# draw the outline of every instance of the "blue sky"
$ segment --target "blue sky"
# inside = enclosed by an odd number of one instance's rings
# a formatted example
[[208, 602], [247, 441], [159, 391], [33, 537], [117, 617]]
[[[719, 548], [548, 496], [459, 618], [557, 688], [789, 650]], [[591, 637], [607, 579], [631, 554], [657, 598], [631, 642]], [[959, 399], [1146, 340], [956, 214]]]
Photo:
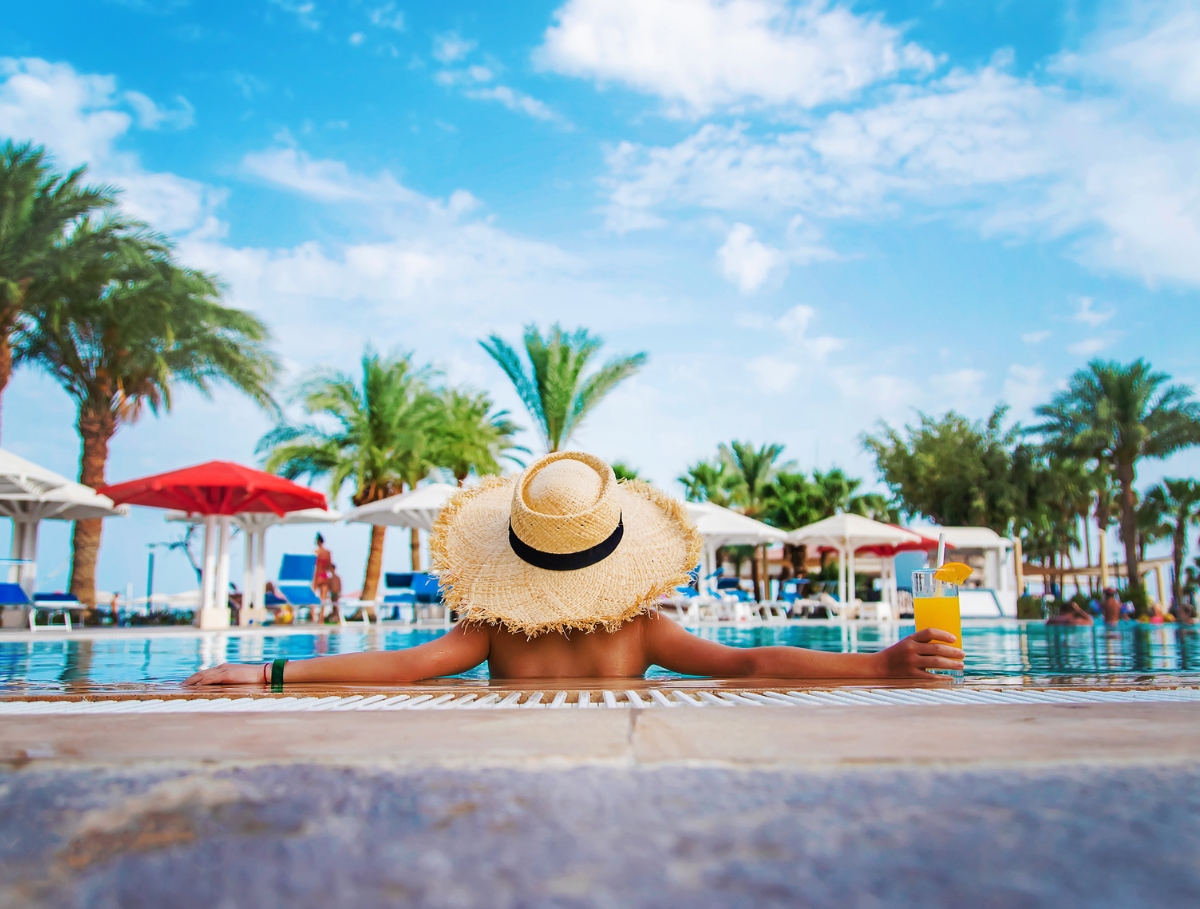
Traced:
[[[782, 441], [802, 467], [839, 465], [874, 480], [858, 439], [882, 418], [896, 424], [952, 407], [978, 418], [1004, 399], [1020, 420], [1090, 357], [1149, 358], [1160, 370], [1196, 382], [1200, 221], [1200, 7], [1196, 3], [1052, 2], [1045, 0], [837, 3], [772, 0], [569, 0], [499, 4], [307, 0], [44, 2], [10, 5], [0, 26], [0, 134], [44, 142], [64, 166], [88, 162], [95, 176], [124, 186], [126, 207], [174, 236], [183, 260], [221, 275], [233, 301], [267, 320], [292, 377], [318, 365], [353, 369], [365, 345], [413, 352], [520, 413], [515, 397], [475, 341], [494, 331], [515, 340], [525, 323], [584, 325], [603, 335], [609, 353], [648, 351], [651, 365], [595, 413], [577, 443], [637, 466], [664, 485], [722, 440]], [[173, 414], [123, 429], [112, 444], [111, 481], [217, 457], [249, 461], [268, 418], [224, 391], [210, 401], [183, 392]], [[67, 398], [43, 376], [21, 371], [4, 397], [4, 446], [72, 475], [79, 448]], [[107, 526], [100, 585], [144, 585], [145, 543], [173, 536], [152, 511]], [[366, 529], [348, 526], [330, 532], [351, 586], [360, 578]], [[42, 568], [50, 587], [66, 583], [67, 530], [46, 528]], [[274, 531], [270, 555], [307, 546], [307, 530]], [[1190, 454], [1144, 474], [1195, 473], [1200, 459]], [[181, 558], [161, 568], [160, 587], [188, 584]], [[400, 568], [407, 557], [398, 535], [389, 539], [388, 562]]]

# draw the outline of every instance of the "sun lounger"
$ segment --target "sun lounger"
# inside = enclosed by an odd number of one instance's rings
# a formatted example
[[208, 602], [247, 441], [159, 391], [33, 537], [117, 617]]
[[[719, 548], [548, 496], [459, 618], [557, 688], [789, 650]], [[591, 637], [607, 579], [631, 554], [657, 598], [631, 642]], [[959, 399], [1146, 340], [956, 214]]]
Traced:
[[319, 609], [322, 604], [312, 585], [316, 564], [316, 555], [298, 554], [284, 554], [276, 586], [277, 593], [293, 608], [294, 615], [298, 620], [301, 609], [307, 609], [310, 620], [314, 609]]
[[396, 592], [385, 596], [383, 605], [394, 604], [398, 607], [407, 606], [411, 609], [412, 619], [415, 623], [419, 616], [427, 619], [434, 618], [441, 618], [448, 621], [448, 615], [442, 603], [438, 580], [435, 575], [422, 572], [390, 572], [385, 574], [385, 588]]
[[[36, 593], [32, 601], [18, 583], [0, 583], [0, 607], [14, 606], [25, 610], [30, 631], [35, 632], [39, 629], [36, 620], [39, 613], [45, 613], [48, 622], [40, 628], [58, 627], [70, 632], [73, 628], [70, 609], [82, 610], [83, 606], [73, 594], [65, 593]], [[59, 613], [62, 617], [62, 624], [54, 625], [50, 620], [54, 613]]]

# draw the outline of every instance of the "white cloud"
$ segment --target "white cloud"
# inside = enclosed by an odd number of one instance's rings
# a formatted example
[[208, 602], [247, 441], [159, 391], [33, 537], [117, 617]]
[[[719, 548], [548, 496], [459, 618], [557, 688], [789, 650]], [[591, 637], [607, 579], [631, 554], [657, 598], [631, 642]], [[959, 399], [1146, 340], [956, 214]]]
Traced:
[[1058, 86], [1038, 84], [991, 66], [974, 73], [955, 71], [924, 86], [894, 86], [883, 103], [813, 118], [800, 128], [765, 134], [744, 123], [705, 125], [674, 146], [652, 148], [623, 142], [608, 153], [608, 227], [623, 230], [661, 226], [663, 211], [705, 210], [770, 219], [801, 214], [810, 219], [877, 219], [917, 206], [969, 223], [985, 234], [1032, 240], [1068, 238], [1073, 256], [1097, 271], [1131, 274], [1147, 280], [1200, 284], [1200, 173], [1193, 165], [1200, 156], [1200, 131], [1183, 124], [1161, 136], [1159, 124], [1106, 99], [1078, 98]]
[[135, 91], [126, 91], [125, 98], [137, 113], [139, 125], [143, 128], [153, 130], [163, 126], [173, 129], [186, 129], [194, 124], [194, 108], [183, 96], [176, 96], [176, 110], [169, 110], [161, 107], [146, 95]]
[[1067, 348], [1068, 352], [1075, 355], [1088, 356], [1098, 353], [1110, 346], [1111, 341], [1105, 338], [1093, 337], [1070, 344]]
[[1012, 363], [1009, 367], [1002, 389], [1001, 397], [1013, 410], [1018, 418], [1025, 413], [1031, 412], [1034, 407], [1048, 399], [1049, 388], [1045, 380], [1044, 370], [1038, 366], [1025, 366]]
[[1094, 309], [1094, 300], [1089, 297], [1081, 297], [1078, 304], [1078, 308], [1073, 316], [1073, 320], [1086, 324], [1093, 329], [1113, 318], [1116, 310], [1098, 311]]
[[1039, 331], [1028, 332], [1021, 335], [1021, 340], [1027, 344], [1038, 344], [1046, 340], [1051, 337], [1052, 332], [1048, 330], [1037, 330]]
[[809, 325], [816, 316], [816, 311], [813, 307], [803, 304], [797, 304], [776, 321], [777, 328], [793, 341], [798, 342], [804, 339]]
[[527, 94], [503, 85], [463, 91], [465, 96], [472, 99], [497, 101], [512, 111], [525, 114], [539, 120], [562, 123], [567, 122], [543, 102]]
[[320, 22], [315, 18], [316, 4], [311, 0], [274, 0], [268, 0], [271, 4], [283, 10], [296, 16], [298, 24], [305, 29], [316, 31], [320, 29]]
[[769, 393], [781, 393], [787, 391], [791, 386], [800, 372], [801, 368], [798, 364], [786, 361], [770, 355], [763, 355], [751, 359], [746, 365], [747, 370], [751, 373], [758, 388]]
[[[141, 103], [118, 91], [116, 79], [112, 76], [79, 74], [70, 65], [31, 58], [19, 60], [0, 57], [0, 135], [45, 146], [62, 168], [88, 165], [88, 178], [95, 182], [112, 182], [122, 187], [121, 204], [126, 213], [151, 223], [155, 228], [171, 233], [193, 229], [205, 223], [224, 199], [224, 191], [173, 174], [147, 171], [136, 154], [123, 150], [120, 145], [135, 124], [126, 107]], [[159, 109], [150, 98], [135, 92], [136, 97]], [[143, 104], [142, 117], [149, 109]]]
[[1065, 55], [1060, 65], [1065, 71], [1080, 71], [1107, 84], [1116, 81], [1148, 89], [1154, 94], [1164, 94], [1175, 101], [1191, 105], [1200, 104], [1200, 12], [1192, 3], [1157, 3], [1137, 12], [1145, 18], [1100, 36], [1083, 55]]
[[271, 184], [324, 202], [353, 202], [367, 204], [396, 203], [408, 205], [424, 204], [427, 200], [421, 195], [403, 186], [388, 172], [384, 171], [374, 178], [352, 173], [344, 162], [328, 160], [314, 160], [302, 151], [290, 147], [269, 149], [245, 155], [241, 163], [241, 171]]
[[357, 46], [362, 44], [365, 40], [365, 35], [361, 32], [356, 32], [351, 34], [348, 40], [352, 46]]
[[741, 293], [746, 294], [756, 291], [786, 268], [786, 259], [782, 252], [759, 241], [752, 227], [738, 222], [730, 231], [723, 245], [718, 249], [717, 254], [724, 277], [737, 286]]
[[[523, 92], [506, 85], [490, 85], [497, 75], [492, 68], [477, 63], [458, 69], [449, 69], [438, 72], [434, 79], [440, 84], [453, 87], [461, 87], [464, 96], [474, 100], [492, 101], [500, 103], [513, 112], [525, 114], [539, 120], [556, 123], [566, 128], [571, 128], [571, 124], [543, 102]], [[468, 54], [474, 43], [453, 48], [453, 53], [463, 55]]]
[[846, 344], [845, 340], [837, 337], [823, 335], [808, 339], [804, 343], [805, 351], [817, 362], [823, 362], [830, 354], [845, 348]]
[[477, 46], [477, 42], [463, 39], [455, 31], [435, 36], [433, 47], [433, 57], [445, 65], [464, 59]]
[[400, 31], [405, 30], [405, 16], [403, 11], [397, 10], [395, 2], [388, 2], [370, 11], [368, 15], [371, 23], [377, 27]]
[[805, 108], [850, 98], [869, 85], [907, 70], [923, 72], [934, 66], [932, 55], [914, 45], [903, 43], [899, 32], [874, 16], [860, 16], [823, 0], [790, 3], [785, 0], [568, 0], [557, 12], [535, 57], [540, 65], [560, 73], [622, 84], [640, 92], [656, 95], [692, 114], [705, 114], [720, 108], [755, 106], [792, 106]]
[[814, 308], [805, 304], [797, 304], [781, 316], [775, 324], [776, 329], [794, 346], [798, 347], [811, 362], [822, 363], [829, 354], [843, 348], [846, 344], [843, 339], [825, 335], [810, 337], [808, 333], [809, 326], [818, 315]]
[[939, 391], [941, 397], [959, 407], [968, 406], [976, 401], [980, 396], [986, 372], [971, 368], [963, 368], [946, 373], [932, 376], [929, 380], [931, 386]]

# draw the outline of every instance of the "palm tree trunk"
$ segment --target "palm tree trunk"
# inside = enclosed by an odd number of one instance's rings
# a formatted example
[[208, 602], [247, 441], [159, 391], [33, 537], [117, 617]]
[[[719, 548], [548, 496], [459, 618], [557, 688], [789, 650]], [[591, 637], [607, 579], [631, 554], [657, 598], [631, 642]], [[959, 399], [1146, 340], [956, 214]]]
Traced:
[[1096, 522], [1098, 529], [1098, 562], [1100, 567], [1099, 578], [1099, 585], [1101, 592], [1109, 586], [1107, 539], [1107, 529], [1110, 518], [1107, 509], [1102, 509], [1097, 504], [1096, 517]]
[[[81, 409], [77, 427], [82, 443], [80, 482], [95, 489], [105, 485], [105, 472], [109, 442], [116, 429], [115, 415], [105, 407], [90, 412], [84, 405]], [[99, 518], [75, 521], [72, 542], [72, 562], [69, 589], [85, 607], [94, 608], [96, 603], [95, 579], [98, 554], [100, 546], [103, 520]]]
[[0, 316], [0, 416], [2, 416], [2, 407], [3, 395], [11, 376], [13, 364], [13, 358], [10, 337], [12, 331], [13, 313], [9, 311]]
[[755, 547], [751, 556], [751, 565], [752, 583], [755, 600], [761, 602], [762, 600], [760, 581], [760, 574], [759, 551], [757, 547]]
[[1183, 621], [1183, 609], [1182, 576], [1183, 564], [1186, 548], [1186, 537], [1187, 523], [1185, 517], [1181, 516], [1177, 524], [1173, 540], [1173, 574], [1172, 583], [1173, 605], [1176, 610], [1176, 616], [1179, 621]]
[[1140, 568], [1137, 547], [1136, 499], [1134, 487], [1135, 473], [1133, 463], [1120, 463], [1117, 470], [1120, 487], [1120, 495], [1122, 542], [1125, 548], [1130, 598], [1134, 603], [1139, 615], [1144, 613], [1146, 608], [1144, 597], [1140, 594], [1141, 582]]
[[[1090, 519], [1091, 508], [1089, 503], [1087, 511], [1082, 517], [1082, 527], [1084, 539], [1086, 564], [1090, 570], [1092, 556], [1090, 530]], [[1096, 592], [1095, 588], [1096, 580], [1089, 572], [1088, 581], [1089, 594], [1094, 596]]]
[[420, 531], [416, 528], [411, 528], [410, 533], [410, 546], [412, 570], [416, 572], [421, 570], [420, 564], [421, 560], [420, 555]]
[[369, 551], [361, 596], [361, 600], [375, 600], [381, 572], [386, 531], [386, 526], [380, 525], [372, 525], [370, 537]]

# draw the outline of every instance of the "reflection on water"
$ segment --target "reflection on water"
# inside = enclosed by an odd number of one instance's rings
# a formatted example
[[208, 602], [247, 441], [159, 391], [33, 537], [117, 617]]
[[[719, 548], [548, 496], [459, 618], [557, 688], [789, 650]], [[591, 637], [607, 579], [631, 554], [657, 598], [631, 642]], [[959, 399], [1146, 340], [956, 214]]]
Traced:
[[[224, 662], [262, 662], [279, 657], [300, 659], [323, 654], [405, 649], [430, 641], [445, 633], [441, 628], [325, 633], [251, 634], [221, 633], [20, 641], [0, 641], [0, 690], [63, 692], [177, 683], [196, 670]], [[1111, 633], [1102, 627], [1016, 625], [965, 625], [968, 682], [1036, 684], [1073, 681], [1129, 683], [1160, 675], [1194, 680], [1200, 672], [1200, 629], [1128, 624]], [[854, 624], [800, 624], [702, 627], [696, 634], [737, 647], [788, 645], [837, 652], [874, 652], [913, 630], [911, 625], [861, 627]], [[484, 665], [458, 677], [483, 680], [488, 676]], [[654, 666], [647, 676], [662, 679], [674, 675]]]

